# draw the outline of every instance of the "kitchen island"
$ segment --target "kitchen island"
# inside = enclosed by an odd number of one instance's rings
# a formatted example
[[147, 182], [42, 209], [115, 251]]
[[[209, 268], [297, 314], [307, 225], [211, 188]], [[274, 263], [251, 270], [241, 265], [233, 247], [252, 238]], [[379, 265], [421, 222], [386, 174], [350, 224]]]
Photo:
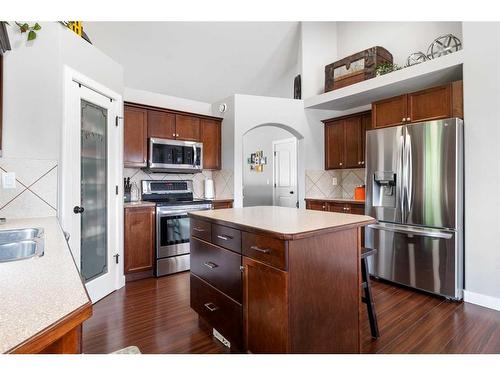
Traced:
[[344, 214], [280, 207], [263, 206], [203, 211], [189, 213], [191, 220], [191, 306], [198, 314], [202, 323], [215, 330], [223, 336], [222, 341], [231, 346], [231, 350], [255, 353], [360, 353], [359, 328], [359, 313], [361, 294], [360, 254], [361, 250], [361, 228], [376, 221], [368, 216]]

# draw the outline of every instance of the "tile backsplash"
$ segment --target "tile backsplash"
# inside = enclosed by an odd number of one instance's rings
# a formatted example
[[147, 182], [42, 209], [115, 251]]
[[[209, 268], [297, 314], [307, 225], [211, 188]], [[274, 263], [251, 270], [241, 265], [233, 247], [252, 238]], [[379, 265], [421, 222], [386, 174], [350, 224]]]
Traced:
[[[326, 198], [335, 199], [352, 199], [354, 196], [354, 190], [356, 186], [363, 185], [365, 184], [365, 169], [346, 169], [342, 170], [306, 170], [305, 188], [306, 192], [306, 198], [313, 198], [322, 199]], [[333, 178], [337, 178], [337, 185], [333, 185]]]
[[12, 218], [44, 217], [57, 215], [57, 202], [58, 174], [57, 161], [53, 160], [23, 159], [25, 158], [0, 158], [0, 172], [14, 172], [16, 175], [16, 187], [13, 189], [5, 189], [2, 184], [0, 188], [0, 217]]
[[233, 174], [232, 170], [210, 171], [205, 169], [202, 173], [188, 174], [162, 173], [152, 173], [141, 169], [131, 168], [124, 168], [123, 176], [126, 178], [130, 177], [131, 182], [137, 182], [138, 188], [140, 189], [141, 180], [193, 180], [193, 194], [195, 198], [204, 198], [204, 180], [210, 178], [214, 180], [215, 193], [216, 199], [233, 199]]

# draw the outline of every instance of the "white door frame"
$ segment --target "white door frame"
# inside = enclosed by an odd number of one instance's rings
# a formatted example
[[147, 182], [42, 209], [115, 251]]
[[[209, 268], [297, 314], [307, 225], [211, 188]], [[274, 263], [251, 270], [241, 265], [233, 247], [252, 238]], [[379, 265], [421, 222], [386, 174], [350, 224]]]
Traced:
[[299, 195], [298, 176], [298, 139], [295, 137], [291, 137], [289, 138], [283, 139], [275, 141], [272, 141], [272, 147], [273, 169], [273, 178], [272, 182], [273, 192], [273, 206], [276, 206], [275, 195], [276, 173], [275, 174], [276, 167], [275, 152], [275, 147], [277, 144], [288, 143], [293, 140], [294, 145], [295, 163], [295, 167], [296, 193], [297, 203], [299, 203], [298, 199]]
[[[80, 189], [80, 186], [74, 186], [70, 184], [72, 173], [72, 166], [80, 162], [80, 155], [75, 155], [72, 149], [72, 142], [76, 138], [74, 132], [80, 133], [80, 129], [75, 129], [71, 125], [77, 115], [74, 103], [74, 85], [79, 84], [99, 94], [109, 98], [114, 105], [114, 112], [119, 119], [123, 118], [123, 100], [121, 95], [67, 66], [64, 66], [63, 93], [63, 123], [61, 137], [61, 155], [59, 181], [59, 206], [58, 215], [62, 228], [71, 234], [75, 229], [72, 224], [73, 218], [72, 207], [76, 204], [72, 200], [73, 189]], [[119, 126], [108, 126], [108, 154], [113, 153], [114, 165], [108, 164], [108, 219], [114, 216], [114, 228], [108, 227], [108, 254], [118, 254], [119, 263], [114, 276], [114, 290], [119, 289], [125, 285], [124, 269], [123, 262], [124, 258], [123, 221], [123, 168], [123, 122], [119, 121]], [[78, 270], [80, 267], [80, 254], [73, 254]], [[104, 296], [100, 296], [91, 302], [95, 302]], [[116, 185], [118, 189], [118, 195], [115, 191]], [[109, 119], [115, 124], [115, 119]], [[109, 140], [115, 140], [111, 144]]]

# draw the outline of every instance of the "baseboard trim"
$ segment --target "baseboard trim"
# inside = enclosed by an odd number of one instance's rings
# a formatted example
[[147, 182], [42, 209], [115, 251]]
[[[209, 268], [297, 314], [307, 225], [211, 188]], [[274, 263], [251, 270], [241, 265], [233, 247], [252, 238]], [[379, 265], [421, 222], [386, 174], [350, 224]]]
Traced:
[[464, 290], [464, 301], [470, 303], [478, 305], [492, 309], [500, 311], [500, 298], [498, 298], [469, 291]]

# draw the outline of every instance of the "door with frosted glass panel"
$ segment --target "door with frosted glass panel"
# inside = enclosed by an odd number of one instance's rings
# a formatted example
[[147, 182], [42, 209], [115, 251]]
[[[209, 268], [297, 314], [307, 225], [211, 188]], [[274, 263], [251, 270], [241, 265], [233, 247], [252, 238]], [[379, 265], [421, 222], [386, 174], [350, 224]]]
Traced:
[[118, 267], [119, 263], [117, 229], [119, 211], [117, 202], [118, 196], [115, 190], [121, 175], [117, 164], [119, 144], [116, 143], [119, 137], [115, 123], [117, 111], [117, 102], [91, 89], [75, 84], [73, 91], [74, 95], [74, 118], [72, 135], [71, 152], [74, 155], [72, 173], [73, 196], [71, 209], [73, 217], [70, 244], [75, 259], [92, 301], [95, 302], [118, 288]]

